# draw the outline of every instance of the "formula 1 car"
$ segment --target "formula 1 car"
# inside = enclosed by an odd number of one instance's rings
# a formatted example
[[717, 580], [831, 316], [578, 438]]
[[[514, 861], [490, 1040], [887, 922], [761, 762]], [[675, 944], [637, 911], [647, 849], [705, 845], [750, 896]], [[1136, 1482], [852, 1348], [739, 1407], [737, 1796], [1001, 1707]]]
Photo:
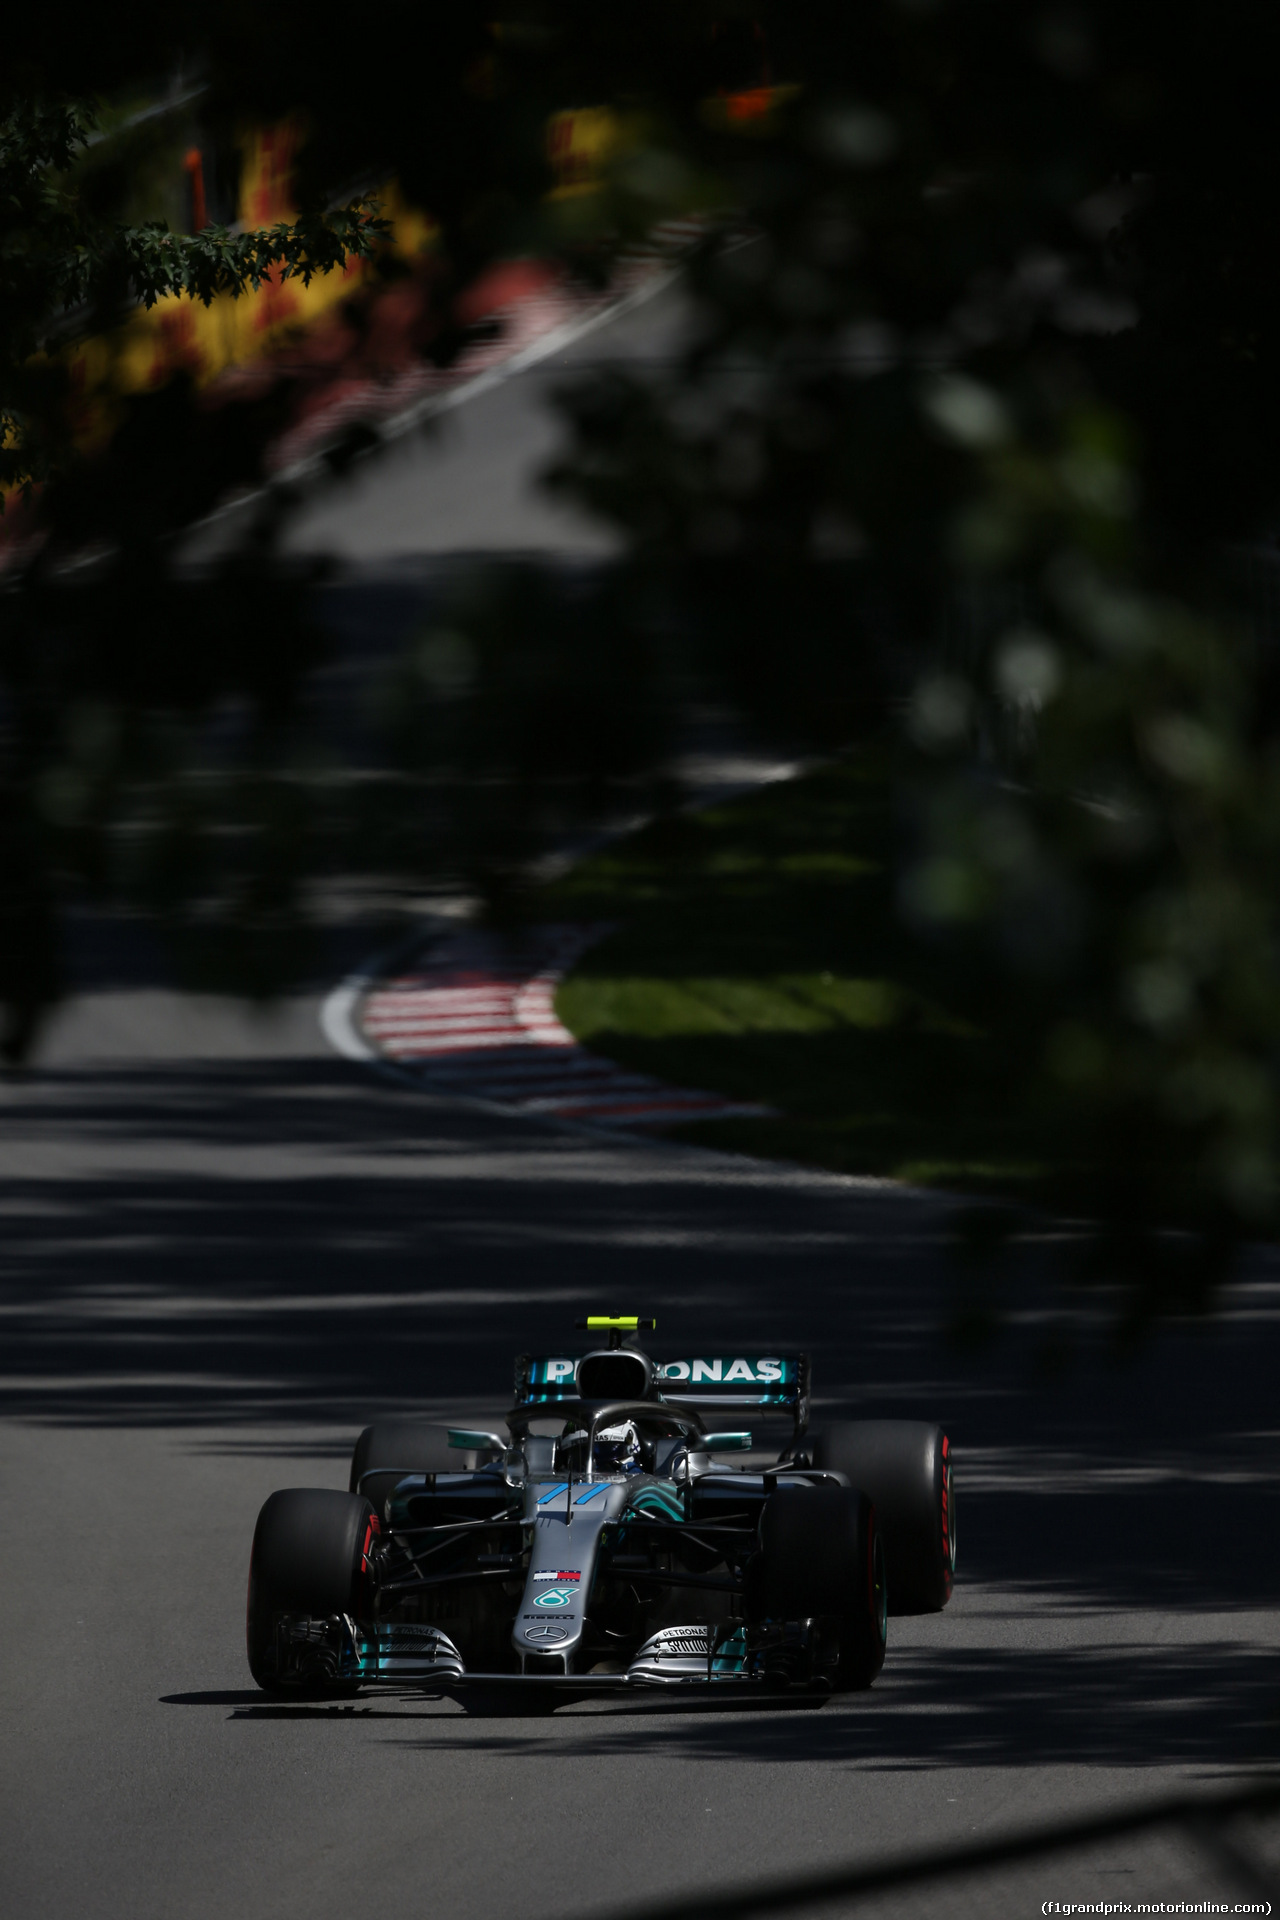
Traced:
[[[257, 1518], [246, 1619], [252, 1677], [268, 1692], [344, 1695], [369, 1685], [418, 1686], [445, 1693], [478, 1686], [537, 1687], [561, 1698], [605, 1688], [724, 1686], [830, 1692], [870, 1687], [884, 1662], [887, 1614], [940, 1610], [951, 1594], [956, 1542], [950, 1439], [936, 1424], [866, 1420], [808, 1433], [810, 1362], [805, 1354], [723, 1355], [655, 1363], [632, 1342], [653, 1321], [601, 1315], [577, 1324], [610, 1340], [583, 1356], [520, 1357], [507, 1434], [396, 1421], [366, 1428], [355, 1445], [348, 1492], [299, 1488], [271, 1494]], [[753, 1449], [750, 1432], [725, 1429], [715, 1417], [731, 1409], [790, 1415], [792, 1434], [773, 1465], [733, 1467], [722, 1456]]]

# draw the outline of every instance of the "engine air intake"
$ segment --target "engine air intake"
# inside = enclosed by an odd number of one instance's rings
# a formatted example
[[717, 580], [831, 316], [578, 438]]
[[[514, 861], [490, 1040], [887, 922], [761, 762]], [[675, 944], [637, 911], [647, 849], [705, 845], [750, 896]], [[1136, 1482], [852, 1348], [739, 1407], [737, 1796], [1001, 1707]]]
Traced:
[[590, 1353], [577, 1364], [577, 1390], [584, 1400], [629, 1401], [642, 1400], [648, 1396], [652, 1377], [651, 1363], [641, 1354], [624, 1350]]

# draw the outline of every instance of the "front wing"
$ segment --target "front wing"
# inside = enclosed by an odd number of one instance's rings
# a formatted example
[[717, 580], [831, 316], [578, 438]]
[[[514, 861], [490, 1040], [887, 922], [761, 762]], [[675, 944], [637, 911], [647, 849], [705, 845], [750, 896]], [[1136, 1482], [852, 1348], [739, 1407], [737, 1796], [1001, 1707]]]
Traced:
[[374, 1631], [341, 1614], [324, 1618], [286, 1615], [277, 1624], [274, 1674], [278, 1685], [303, 1687], [310, 1683], [423, 1688], [446, 1691], [474, 1686], [533, 1687], [572, 1692], [699, 1686], [786, 1687], [797, 1685], [830, 1688], [834, 1671], [836, 1645], [820, 1620], [746, 1626], [736, 1621], [723, 1628], [694, 1625], [663, 1628], [646, 1641], [624, 1669], [581, 1674], [468, 1671], [456, 1646], [440, 1629], [425, 1625], [383, 1623]]

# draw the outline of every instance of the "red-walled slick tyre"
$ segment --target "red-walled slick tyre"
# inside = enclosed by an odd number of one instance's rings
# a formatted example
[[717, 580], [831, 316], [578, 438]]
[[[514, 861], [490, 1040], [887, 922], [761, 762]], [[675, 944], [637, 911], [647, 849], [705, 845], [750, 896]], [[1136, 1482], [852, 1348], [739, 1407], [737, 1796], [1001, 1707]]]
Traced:
[[883, 1532], [888, 1584], [888, 1609], [893, 1616], [941, 1611], [951, 1596], [956, 1560], [956, 1520], [950, 1442], [942, 1427], [927, 1422], [885, 1420], [833, 1424], [812, 1436], [809, 1451], [814, 1466], [839, 1472], [871, 1497]]
[[251, 1559], [246, 1624], [249, 1667], [255, 1681], [267, 1691], [349, 1695], [357, 1690], [359, 1681], [315, 1678], [293, 1680], [276, 1672], [277, 1622], [286, 1615], [325, 1619], [344, 1614], [356, 1620], [361, 1612], [367, 1547], [379, 1524], [367, 1499], [330, 1489], [290, 1489], [273, 1493], [263, 1505], [256, 1524]]

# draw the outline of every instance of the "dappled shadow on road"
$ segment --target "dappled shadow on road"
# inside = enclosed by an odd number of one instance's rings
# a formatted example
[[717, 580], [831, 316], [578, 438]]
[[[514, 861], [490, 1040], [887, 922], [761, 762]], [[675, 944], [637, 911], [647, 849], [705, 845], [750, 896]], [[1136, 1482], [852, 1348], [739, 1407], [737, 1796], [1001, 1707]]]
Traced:
[[[502, 1406], [516, 1350], [566, 1337], [576, 1316], [605, 1290], [661, 1311], [675, 1341], [724, 1339], [731, 1306], [738, 1337], [774, 1344], [821, 1343], [829, 1287], [847, 1277], [855, 1243], [876, 1244], [865, 1299], [939, 1230], [923, 1211], [918, 1236], [894, 1236], [903, 1204], [864, 1196], [852, 1240], [844, 1189], [764, 1177], [748, 1166], [630, 1145], [595, 1144], [525, 1122], [500, 1122], [387, 1088], [339, 1060], [276, 1060], [49, 1073], [8, 1095], [0, 1128], [9, 1138], [0, 1394], [8, 1412], [63, 1421], [188, 1422], [349, 1419], [396, 1402], [481, 1397]], [[784, 1258], [807, 1268], [811, 1282], [779, 1300], [774, 1281]]]
[[[502, 1123], [389, 1089], [341, 1061], [321, 1057], [47, 1072], [7, 1096], [0, 1126], [11, 1138], [6, 1189], [5, 1352], [0, 1387], [11, 1412], [63, 1420], [180, 1421], [352, 1418], [379, 1404], [447, 1395], [505, 1400], [513, 1352], [560, 1336], [604, 1286], [667, 1311], [674, 1338], [723, 1338], [730, 1301], [742, 1336], [773, 1343], [821, 1338], [822, 1312], [802, 1312], [794, 1284], [784, 1311], [773, 1284], [782, 1259], [804, 1262], [818, 1295], [849, 1270], [851, 1226], [842, 1189], [810, 1190], [643, 1147], [596, 1145], [525, 1122]], [[863, 1198], [857, 1237], [874, 1237], [880, 1269], [913, 1258], [919, 1238], [891, 1237], [903, 1204]], [[921, 1233], [931, 1238], [938, 1224], [921, 1213]], [[750, 1190], [750, 1223], [742, 1218], [743, 1186]]]
[[5, 1270], [0, 1288], [0, 1411], [29, 1421], [190, 1428], [192, 1447], [311, 1454], [331, 1479], [348, 1440], [372, 1416], [401, 1407], [441, 1415], [504, 1407], [513, 1354], [563, 1342], [582, 1311], [613, 1303], [658, 1315], [660, 1352], [809, 1347], [823, 1411], [939, 1416], [957, 1445], [962, 1574], [1032, 1595], [1072, 1588], [1083, 1604], [1230, 1608], [1268, 1603], [1280, 1582], [1280, 1499], [1274, 1406], [1280, 1288], [1264, 1253], [1216, 1331], [1169, 1330], [1128, 1368], [1095, 1353], [1090, 1367], [1047, 1381], [1030, 1365], [1057, 1243], [1049, 1233], [1021, 1247], [1006, 1282], [1025, 1315], [1003, 1346], [974, 1355], [950, 1348], [939, 1332], [951, 1302], [944, 1202], [708, 1154], [593, 1140], [481, 1115], [383, 1086], [342, 1061], [321, 1056], [47, 1071], [3, 1093]]

